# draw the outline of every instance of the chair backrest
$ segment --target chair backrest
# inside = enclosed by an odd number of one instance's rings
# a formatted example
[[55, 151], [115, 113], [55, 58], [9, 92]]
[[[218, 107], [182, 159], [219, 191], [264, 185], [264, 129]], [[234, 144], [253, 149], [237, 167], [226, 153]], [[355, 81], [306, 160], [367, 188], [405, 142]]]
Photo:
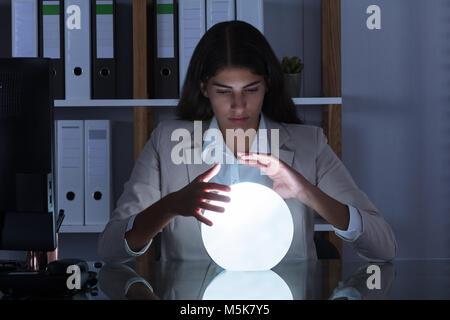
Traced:
[[339, 252], [335, 246], [329, 241], [328, 240], [321, 237], [322, 236], [317, 233], [319, 232], [315, 232], [314, 236], [314, 240], [318, 259], [339, 259], [341, 258]]

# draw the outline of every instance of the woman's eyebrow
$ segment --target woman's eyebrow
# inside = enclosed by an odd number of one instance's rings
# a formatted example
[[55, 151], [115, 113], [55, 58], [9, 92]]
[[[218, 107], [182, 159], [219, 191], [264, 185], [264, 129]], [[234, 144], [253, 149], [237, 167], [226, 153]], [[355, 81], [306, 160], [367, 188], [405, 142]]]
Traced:
[[[230, 89], [233, 87], [229, 86], [215, 82], [213, 82], [212, 85], [219, 86], [219, 87], [230, 88]], [[257, 80], [259, 81], [255, 81], [244, 86], [244, 88], [246, 88], [253, 85], [257, 84], [261, 82], [261, 80]]]

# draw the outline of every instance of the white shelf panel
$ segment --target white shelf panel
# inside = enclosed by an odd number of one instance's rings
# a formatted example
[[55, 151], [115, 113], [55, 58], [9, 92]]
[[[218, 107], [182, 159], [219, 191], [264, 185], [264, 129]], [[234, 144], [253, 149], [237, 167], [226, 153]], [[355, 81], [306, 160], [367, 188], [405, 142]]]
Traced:
[[314, 227], [314, 231], [334, 231], [334, 230], [331, 224], [315, 224]]
[[[105, 225], [99, 225], [81, 226], [77, 226], [71, 225], [73, 226], [66, 225], [65, 227], [64, 225], [60, 227], [59, 233], [100, 233], [104, 231]], [[328, 224], [315, 224], [314, 227], [314, 231], [333, 231], [332, 225]]]
[[[122, 99], [102, 100], [78, 99], [80, 100], [73, 99], [71, 100], [54, 100], [54, 105], [59, 108], [64, 107], [130, 107], [141, 106], [164, 107], [175, 107], [178, 103], [179, 99]], [[293, 98], [293, 102], [297, 105], [317, 105], [338, 104], [342, 104], [342, 98], [338, 97], [318, 97], [316, 98]]]
[[315, 212], [314, 219], [314, 231], [334, 231], [334, 230], [331, 224], [330, 224], [324, 219], [316, 213]]
[[[100, 233], [104, 231], [105, 225], [98, 225], [82, 226], [68, 225], [64, 226], [64, 225], [60, 227], [59, 233]], [[315, 224], [314, 227], [314, 231], [333, 231], [332, 225], [328, 224]]]
[[157, 107], [162, 106], [173, 107], [178, 104], [178, 99], [123, 99], [101, 100], [102, 99], [94, 100], [85, 99], [83, 100], [77, 100], [74, 99], [70, 100], [54, 100], [55, 107], [124, 107], [147, 106], [152, 106]]
[[104, 231], [105, 225], [61, 225], [59, 232], [60, 233], [100, 233]]
[[295, 105], [319, 105], [338, 104], [336, 105], [342, 104], [342, 98], [340, 97], [314, 97], [310, 98], [304, 97], [306, 98], [293, 98], [293, 101]]

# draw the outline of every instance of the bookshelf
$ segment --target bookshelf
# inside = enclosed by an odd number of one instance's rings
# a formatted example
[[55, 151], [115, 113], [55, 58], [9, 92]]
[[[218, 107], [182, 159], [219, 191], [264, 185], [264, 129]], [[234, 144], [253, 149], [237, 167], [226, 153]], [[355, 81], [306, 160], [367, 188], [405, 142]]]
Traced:
[[102, 233], [106, 225], [61, 225], [59, 232], [62, 233]]
[[[90, 99], [83, 100], [55, 100], [55, 107], [59, 108], [70, 107], [109, 107], [107, 108], [116, 107], [134, 107], [138, 105], [144, 107], [176, 107], [178, 103], [179, 99], [125, 99], [103, 100], [88, 100]], [[318, 97], [306, 98], [300, 97], [302, 98], [293, 98], [294, 105], [314, 105], [321, 106], [333, 104], [334, 105], [340, 105], [343, 100], [339, 97]]]
[[[341, 106], [342, 102], [341, 93], [341, 61], [340, 8], [340, 0], [321, 0], [322, 10], [322, 97], [302, 97], [293, 99], [296, 105], [315, 105], [322, 108], [322, 127], [334, 152], [341, 158]], [[147, 64], [147, 6], [152, 5], [152, 0], [133, 0], [133, 31], [134, 98], [131, 102], [136, 103], [134, 110], [135, 123], [134, 127], [135, 139], [135, 160], [149, 138], [153, 128], [153, 121], [154, 117], [152, 107], [171, 106], [175, 105], [177, 100], [152, 100], [147, 99], [149, 95], [147, 88], [147, 72], [149, 72]], [[151, 247], [145, 254], [136, 259], [136, 272], [145, 278], [151, 279], [153, 275], [152, 261], [155, 249]], [[316, 224], [315, 231], [326, 231], [326, 237], [338, 250], [342, 258], [342, 240], [335, 235], [330, 226], [323, 221]], [[336, 287], [334, 283], [327, 283], [324, 288], [325, 292], [329, 292]], [[330, 273], [336, 272], [341, 273], [340, 269], [332, 268], [324, 271]], [[124, 101], [115, 101], [119, 104], [132, 103]], [[61, 103], [60, 107], [68, 106]]]

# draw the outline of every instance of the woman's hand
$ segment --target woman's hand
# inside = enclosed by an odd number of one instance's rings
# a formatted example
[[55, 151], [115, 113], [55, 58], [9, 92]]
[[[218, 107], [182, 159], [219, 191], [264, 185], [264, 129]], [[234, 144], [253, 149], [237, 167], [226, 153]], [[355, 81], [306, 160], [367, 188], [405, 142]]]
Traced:
[[223, 213], [225, 208], [207, 203], [211, 200], [222, 202], [229, 202], [230, 198], [227, 196], [215, 193], [210, 191], [217, 191], [228, 192], [231, 190], [229, 186], [215, 183], [208, 182], [220, 171], [220, 163], [219, 163], [199, 176], [189, 184], [177, 192], [172, 193], [167, 196], [167, 203], [168, 209], [172, 215], [192, 216], [201, 222], [211, 226], [212, 222], [203, 216], [201, 212], [202, 209]]
[[133, 228], [125, 233], [125, 238], [131, 250], [137, 252], [142, 250], [157, 233], [161, 230], [177, 215], [188, 216], [193, 216], [201, 222], [211, 226], [212, 222], [204, 217], [201, 213], [201, 209], [204, 209], [217, 212], [223, 212], [225, 208], [207, 203], [208, 200], [213, 200], [221, 202], [229, 202], [230, 198], [226, 196], [214, 193], [209, 191], [219, 191], [230, 192], [230, 186], [207, 182], [219, 172], [220, 168], [220, 164], [214, 165], [214, 167], [200, 175], [184, 188], [178, 191], [167, 195], [144, 210], [137, 215], [133, 224]]
[[271, 155], [254, 153], [246, 154], [238, 153], [238, 162], [247, 165], [258, 168], [273, 180], [273, 190], [277, 192], [283, 199], [289, 199], [294, 198], [313, 209], [327, 221], [335, 227], [341, 230], [347, 230], [349, 223], [349, 210], [347, 206], [332, 198], [311, 183], [299, 173], [282, 161]]
[[238, 153], [238, 163], [247, 165], [258, 168], [270, 178], [273, 180], [273, 190], [277, 192], [283, 199], [290, 199], [294, 198], [306, 204], [307, 199], [306, 192], [312, 186], [308, 180], [281, 160], [278, 159], [272, 155], [268, 154], [250, 153], [251, 154]]

